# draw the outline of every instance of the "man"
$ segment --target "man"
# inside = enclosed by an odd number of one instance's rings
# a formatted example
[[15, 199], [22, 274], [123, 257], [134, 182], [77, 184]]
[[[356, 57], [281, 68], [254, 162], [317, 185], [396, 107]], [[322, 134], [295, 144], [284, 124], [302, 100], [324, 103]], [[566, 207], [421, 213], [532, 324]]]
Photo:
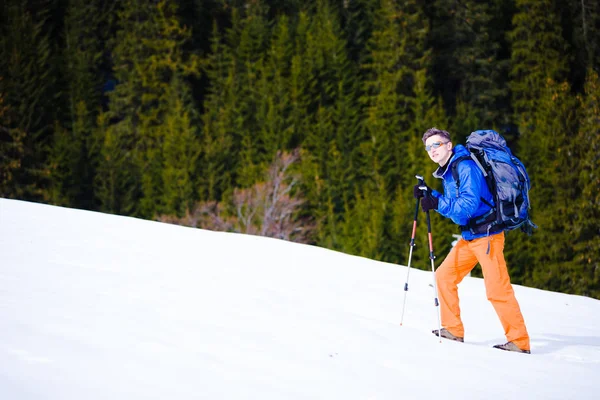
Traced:
[[414, 196], [421, 199], [421, 205], [424, 211], [435, 210], [461, 227], [462, 237], [444, 260], [436, 272], [436, 280], [440, 305], [442, 330], [433, 330], [434, 335], [460, 342], [464, 342], [464, 328], [460, 316], [458, 285], [477, 263], [481, 265], [488, 299], [492, 304], [504, 329], [508, 343], [493, 346], [503, 350], [525, 353], [530, 353], [530, 340], [520, 308], [514, 294], [503, 253], [505, 236], [503, 231], [491, 231], [485, 228], [473, 229], [473, 219], [484, 220], [487, 213], [493, 217], [492, 207], [493, 199], [482, 173], [473, 160], [469, 159], [458, 162], [458, 172], [460, 187], [457, 186], [451, 170], [452, 165], [460, 156], [469, 155], [469, 151], [462, 145], [453, 146], [448, 132], [434, 127], [425, 132], [422, 139], [431, 160], [440, 165], [432, 176], [443, 180], [444, 194], [432, 190], [422, 190], [418, 184], [414, 188]]

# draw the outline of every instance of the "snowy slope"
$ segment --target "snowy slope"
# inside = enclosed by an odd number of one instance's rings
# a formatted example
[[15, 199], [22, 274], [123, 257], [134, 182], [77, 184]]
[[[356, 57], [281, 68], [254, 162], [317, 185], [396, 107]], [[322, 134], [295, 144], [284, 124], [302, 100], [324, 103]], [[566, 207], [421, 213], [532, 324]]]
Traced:
[[467, 343], [441, 342], [429, 332], [438, 326], [429, 271], [411, 270], [404, 326], [399, 326], [407, 268], [308, 246], [259, 237], [205, 231], [134, 219], [10, 200], [0, 199], [0, 399], [89, 399], [423, 399], [596, 399], [600, 390], [600, 300], [514, 286], [532, 338], [532, 355], [504, 352], [490, 347], [505, 341], [501, 327], [486, 297], [482, 279], [467, 278], [460, 287]]

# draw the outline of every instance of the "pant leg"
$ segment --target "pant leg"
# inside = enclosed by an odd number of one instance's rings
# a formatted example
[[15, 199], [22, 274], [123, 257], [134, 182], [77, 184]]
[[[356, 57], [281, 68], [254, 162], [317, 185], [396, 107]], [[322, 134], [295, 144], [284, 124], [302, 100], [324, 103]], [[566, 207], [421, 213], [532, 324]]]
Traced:
[[[514, 343], [520, 348], [524, 350], [530, 350], [530, 342], [528, 334], [520, 307], [514, 294], [503, 253], [505, 237], [503, 231], [502, 233], [490, 236], [489, 238], [482, 238], [474, 240], [469, 243], [471, 249], [476, 256], [482, 268], [486, 290], [487, 298], [492, 304], [499, 318], [504, 329], [507, 340]], [[488, 245], [490, 250], [487, 255]]]
[[467, 241], [460, 239], [454, 247], [453, 247], [436, 272], [436, 281], [440, 303], [441, 325], [454, 335], [460, 337], [464, 337], [464, 327], [460, 317], [460, 310], [458, 292], [458, 285], [463, 279], [474, 267], [477, 263], [477, 259], [475, 255], [469, 248]]

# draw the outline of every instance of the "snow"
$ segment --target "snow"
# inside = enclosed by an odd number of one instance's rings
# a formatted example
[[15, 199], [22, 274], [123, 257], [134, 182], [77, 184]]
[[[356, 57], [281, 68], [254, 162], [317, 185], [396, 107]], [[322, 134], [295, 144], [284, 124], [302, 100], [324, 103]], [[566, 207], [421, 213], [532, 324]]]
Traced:
[[407, 267], [374, 261], [311, 246], [246, 235], [205, 231], [130, 218], [12, 200], [0, 199], [0, 399], [89, 399], [417, 399], [426, 398], [461, 399], [597, 399], [600, 388], [600, 300], [551, 292], [514, 285], [532, 340], [532, 355], [504, 352], [491, 347], [505, 341], [500, 323], [486, 297], [482, 279], [468, 277], [459, 287], [466, 331], [465, 343], [441, 341], [430, 333], [438, 324], [430, 271], [411, 270], [404, 317], [400, 327]]

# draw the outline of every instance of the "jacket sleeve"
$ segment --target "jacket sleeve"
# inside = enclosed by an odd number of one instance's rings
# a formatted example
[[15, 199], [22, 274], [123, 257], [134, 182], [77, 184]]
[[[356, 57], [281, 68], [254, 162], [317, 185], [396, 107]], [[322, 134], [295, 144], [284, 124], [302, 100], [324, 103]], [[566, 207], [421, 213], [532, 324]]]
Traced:
[[[439, 202], [437, 211], [442, 215], [451, 219], [455, 223], [459, 225], [466, 225], [468, 221], [474, 214], [479, 207], [482, 188], [485, 183], [484, 178], [475, 163], [469, 160], [465, 160], [458, 164], [458, 172], [460, 181], [460, 185], [457, 197], [453, 197], [451, 192], [449, 196], [447, 189], [443, 195], [440, 194], [438, 198]], [[451, 176], [445, 179], [451, 179], [450, 185], [455, 185], [455, 181]]]

